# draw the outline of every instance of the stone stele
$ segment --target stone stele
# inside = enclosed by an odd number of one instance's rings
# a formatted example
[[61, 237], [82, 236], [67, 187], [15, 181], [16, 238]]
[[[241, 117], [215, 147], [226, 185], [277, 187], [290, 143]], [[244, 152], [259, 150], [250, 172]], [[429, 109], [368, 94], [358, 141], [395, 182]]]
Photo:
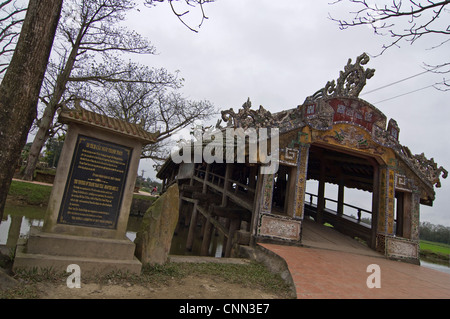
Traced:
[[167, 260], [175, 228], [177, 224], [179, 215], [179, 193], [178, 184], [173, 184], [160, 198], [159, 197], [147, 211], [144, 216], [142, 222], [141, 230], [137, 233], [135, 241], [136, 246], [135, 255], [143, 264], [147, 263], [154, 264], [164, 264]]
[[126, 235], [129, 216], [142, 146], [155, 142], [159, 133], [150, 133], [144, 130], [142, 126], [130, 123], [86, 110], [79, 106], [74, 109], [63, 108], [59, 114], [59, 121], [68, 125], [68, 131], [61, 154], [43, 226], [39, 227], [31, 227], [28, 240], [18, 242], [14, 261], [13, 270], [21, 269], [53, 269], [57, 271], [65, 271], [69, 265], [74, 264], [79, 266], [83, 275], [107, 274], [113, 271], [119, 271], [140, 274], [142, 264], [134, 255], [135, 245]]

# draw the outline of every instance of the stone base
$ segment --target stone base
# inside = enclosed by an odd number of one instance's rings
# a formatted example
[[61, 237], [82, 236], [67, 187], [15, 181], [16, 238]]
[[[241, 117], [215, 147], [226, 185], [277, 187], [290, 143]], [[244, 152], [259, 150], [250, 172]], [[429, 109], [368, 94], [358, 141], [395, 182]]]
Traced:
[[299, 242], [301, 238], [301, 220], [291, 218], [286, 216], [282, 216], [273, 214], [267, 214], [263, 213], [261, 215], [257, 236], [262, 237], [271, 238], [277, 240], [281, 240], [295, 242]]
[[38, 227], [31, 227], [28, 241], [18, 243], [13, 267], [14, 271], [18, 269], [51, 268], [57, 271], [66, 271], [68, 265], [73, 264], [79, 265], [82, 274], [93, 275], [100, 275], [109, 273], [113, 271], [119, 271], [140, 274], [142, 264], [134, 255], [135, 245], [128, 239], [119, 240], [87, 237], [43, 232]]
[[402, 261], [413, 264], [420, 265], [419, 248], [419, 240], [413, 240], [395, 236], [378, 233], [376, 237], [376, 250], [381, 253], [384, 254], [387, 258]]

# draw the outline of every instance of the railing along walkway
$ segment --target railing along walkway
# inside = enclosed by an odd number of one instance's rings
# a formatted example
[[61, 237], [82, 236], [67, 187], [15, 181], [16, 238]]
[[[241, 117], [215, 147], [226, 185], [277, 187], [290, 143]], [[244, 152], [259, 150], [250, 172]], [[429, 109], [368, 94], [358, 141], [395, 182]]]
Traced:
[[[335, 229], [347, 235], [354, 237], [358, 237], [366, 241], [370, 241], [371, 235], [371, 225], [365, 222], [362, 218], [362, 213], [373, 215], [371, 211], [349, 204], [343, 203], [344, 207], [348, 207], [352, 209], [356, 210], [356, 218], [345, 214], [340, 214], [333, 210], [325, 207], [327, 201], [339, 204], [338, 201], [329, 198], [325, 198], [325, 203], [322, 218], [322, 222], [331, 224]], [[318, 197], [317, 195], [309, 193], [305, 193], [310, 196], [309, 203], [305, 203], [305, 214], [312, 217], [317, 221], [317, 205], [313, 203], [313, 197]]]

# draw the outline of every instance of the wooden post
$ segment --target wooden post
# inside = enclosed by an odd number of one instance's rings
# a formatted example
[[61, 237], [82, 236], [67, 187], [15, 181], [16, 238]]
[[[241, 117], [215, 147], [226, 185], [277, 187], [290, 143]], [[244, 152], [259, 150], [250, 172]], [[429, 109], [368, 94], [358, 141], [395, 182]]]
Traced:
[[213, 226], [209, 218], [213, 218], [210, 213], [209, 209], [209, 213], [207, 218], [206, 218], [202, 244], [201, 246], [201, 250], [200, 254], [203, 256], [207, 256], [208, 254], [211, 239], [213, 230]]
[[374, 161], [372, 162], [373, 170], [373, 184], [372, 201], [372, 205], [371, 228], [371, 237], [369, 245], [372, 249], [376, 249], [376, 238], [378, 226], [379, 208], [380, 186], [380, 171], [378, 163]]
[[255, 245], [258, 228], [258, 225], [259, 219], [262, 203], [264, 179], [262, 174], [259, 173], [259, 169], [258, 168], [258, 173], [257, 180], [255, 188], [255, 193], [254, 197], [252, 213], [250, 227], [250, 233], [251, 237], [250, 240], [250, 244], [251, 246]]
[[343, 215], [344, 209], [344, 196], [345, 180], [342, 171], [341, 171], [339, 175], [339, 179], [338, 198], [338, 202], [337, 211], [338, 215]]
[[190, 251], [192, 250], [194, 240], [195, 230], [197, 222], [197, 213], [198, 215], [197, 206], [197, 202], [195, 202], [193, 206], [191, 217], [190, 221], [189, 230], [186, 243], [186, 249]]
[[[192, 250], [195, 234], [195, 230], [197, 226], [197, 217], [198, 213], [197, 206], [198, 201], [197, 200], [194, 204], [192, 212], [190, 221], [189, 230], [186, 243], [186, 248], [190, 251]], [[207, 181], [210, 169], [210, 165], [208, 162], [206, 169], [203, 182], [202, 193], [205, 194], [207, 190], [207, 188], [206, 181]], [[205, 225], [203, 225], [201, 231], [203, 231], [204, 231]], [[200, 233], [203, 234], [202, 232]]]
[[226, 169], [224, 179], [223, 191], [222, 196], [222, 205], [224, 208], [227, 204], [228, 200], [227, 194], [228, 195], [229, 186], [229, 182], [233, 169], [233, 164], [229, 163], [230, 164], [226, 164]]
[[204, 177], [203, 184], [202, 193], [206, 193], [207, 189], [206, 181], [208, 180], [209, 176], [210, 169], [210, 165], [208, 162], [206, 169]]
[[[224, 252], [226, 252], [226, 247], [228, 246], [228, 242], [232, 240], [228, 237], [230, 236], [225, 236], [225, 232], [224, 234], [223, 243], [222, 243], [224, 248]], [[225, 218], [225, 228], [229, 230], [230, 228], [231, 226], [231, 219], [229, 218]], [[228, 235], [229, 233], [229, 231], [228, 230]]]
[[164, 177], [162, 181], [162, 184], [160, 193], [163, 193], [165, 190], [165, 188], [167, 177]]
[[404, 197], [405, 192], [399, 192], [396, 197], [397, 201], [396, 214], [396, 224], [395, 235], [398, 236], [403, 237], [404, 219], [404, 214], [405, 210], [404, 209], [405, 205], [404, 201], [405, 195]]
[[320, 173], [318, 189], [317, 213], [316, 222], [321, 223], [323, 222], [323, 211], [325, 207], [325, 199], [324, 195], [325, 191], [325, 169], [326, 169], [325, 165], [325, 161], [322, 160], [320, 163]]
[[406, 192], [404, 193], [403, 194], [403, 228], [402, 237], [410, 239], [412, 239], [412, 214], [411, 216], [412, 208], [412, 193]]
[[284, 205], [286, 214], [290, 217], [294, 217], [295, 213], [295, 199], [297, 183], [297, 167], [289, 167], [288, 172], [288, 178], [286, 190], [286, 194], [285, 201]]
[[235, 219], [231, 219], [230, 226], [228, 232], [227, 240], [225, 250], [225, 256], [226, 258], [230, 257], [233, 243], [233, 236], [236, 230], [237, 231], [239, 228], [241, 220], [237, 218], [233, 218]]
[[257, 168], [259, 168], [256, 166], [251, 166], [250, 169], [249, 178], [249, 182], [248, 187], [252, 189], [255, 189], [256, 185]]

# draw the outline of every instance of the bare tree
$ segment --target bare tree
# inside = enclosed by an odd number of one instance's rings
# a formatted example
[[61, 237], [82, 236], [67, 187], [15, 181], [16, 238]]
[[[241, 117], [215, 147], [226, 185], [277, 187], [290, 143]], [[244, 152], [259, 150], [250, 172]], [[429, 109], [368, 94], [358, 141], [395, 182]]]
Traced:
[[[39, 94], [59, 20], [62, 6], [62, 0], [29, 0], [27, 11], [15, 49], [0, 85], [0, 143], [2, 147], [0, 151], [0, 221], [3, 214], [5, 202], [18, 159], [25, 144], [28, 133], [37, 113], [37, 103]], [[115, 39], [113, 33], [106, 33], [103, 38], [106, 42], [99, 38], [90, 43], [86, 41], [86, 45], [93, 44], [98, 45], [97, 52], [105, 52], [110, 50], [106, 47], [101, 47], [102, 43], [113, 43]], [[183, 0], [190, 6], [198, 4], [203, 12], [203, 4], [213, 0]], [[89, 12], [91, 7], [97, 5], [97, 1], [92, 0], [81, 8], [81, 12]], [[75, 46], [79, 37], [75, 37], [70, 28], [66, 28], [66, 34]], [[162, 2], [162, 0], [144, 0], [150, 5], [154, 2]], [[82, 19], [74, 22], [67, 27], [87, 21]], [[176, 13], [180, 20], [186, 15], [182, 13]], [[110, 4], [118, 3], [118, 0], [110, 0]], [[127, 44], [119, 41], [114, 43], [120, 45]], [[101, 25], [97, 27], [97, 31], [103, 30]], [[1, 4], [7, 4], [11, 1], [5, 0]], [[172, 7], [172, 0], [168, 0], [170, 4]], [[82, 51], [85, 47], [79, 46]], [[68, 55], [68, 59], [74, 56]]]
[[4, 74], [8, 66], [16, 45], [24, 18], [26, 9], [22, 4], [17, 4], [17, 1], [11, 0], [0, 2], [0, 76]]
[[[365, 0], [348, 0], [357, 10], [351, 12], [352, 16], [350, 20], [333, 18], [330, 14], [331, 19], [339, 24], [340, 29], [346, 29], [363, 25], [371, 27], [375, 34], [390, 37], [391, 41], [383, 46], [380, 54], [392, 47], [398, 47], [403, 42], [413, 44], [425, 36], [434, 38], [435, 44], [429, 49], [434, 49], [441, 48], [450, 43], [450, 0], [411, 0], [407, 1], [395, 0], [389, 1], [388, 4], [374, 4]], [[426, 64], [427, 68], [436, 73], [450, 73], [450, 62], [444, 61], [438, 65], [432, 65]], [[448, 89], [450, 89], [450, 82], [445, 80], [441, 83]], [[333, 4], [344, 2], [344, 0], [337, 0]]]
[[95, 73], [84, 76], [90, 78], [117, 79], [118, 73], [109, 69], [105, 71], [97, 62], [99, 55], [108, 56], [124, 52], [128, 53], [149, 54], [154, 53], [154, 48], [148, 41], [138, 34], [123, 28], [118, 25], [125, 17], [126, 12], [134, 8], [135, 4], [129, 0], [72, 0], [64, 3], [61, 18], [54, 48], [54, 57], [49, 65], [40, 100], [45, 106], [42, 117], [37, 121], [38, 129], [29, 152], [26, 168], [23, 173], [23, 179], [31, 181], [38, 161], [39, 155], [47, 140], [54, 132], [52, 128], [56, 112], [63, 102], [70, 76], [74, 69], [85, 68]]
[[0, 216], [0, 222], [2, 216], [8, 192], [15, 169], [30, 128], [37, 112], [37, 103], [42, 82], [48, 61], [60, 15], [63, 0], [48, 0], [44, 1], [30, 0], [19, 38], [13, 56], [0, 85]]
[[141, 125], [147, 131], [161, 131], [156, 143], [145, 147], [141, 156], [143, 158], [149, 158], [157, 161], [166, 160], [168, 153], [167, 145], [173, 133], [192, 124], [196, 120], [204, 120], [208, 119], [217, 112], [210, 101], [195, 101], [187, 99], [176, 90], [182, 87], [182, 79], [176, 81], [178, 75], [171, 75], [164, 69], [154, 69], [131, 62], [126, 63], [113, 63], [113, 65], [123, 65], [124, 67], [119, 80], [104, 79], [99, 77], [91, 79], [81, 76], [72, 78], [72, 80], [82, 80], [83, 90], [77, 90], [84, 101], [86, 106], [98, 112], [133, 123]]
[[145, 0], [146, 5], [150, 6], [154, 6], [158, 3], [162, 3], [164, 2], [168, 3], [172, 11], [175, 15], [181, 22], [183, 24], [190, 30], [194, 32], [199, 32], [195, 28], [191, 26], [191, 23], [186, 20], [187, 16], [191, 13], [191, 9], [198, 6], [201, 14], [199, 20], [198, 24], [198, 28], [200, 28], [205, 20], [208, 19], [205, 12], [204, 7], [205, 4], [214, 2], [216, 0]]

